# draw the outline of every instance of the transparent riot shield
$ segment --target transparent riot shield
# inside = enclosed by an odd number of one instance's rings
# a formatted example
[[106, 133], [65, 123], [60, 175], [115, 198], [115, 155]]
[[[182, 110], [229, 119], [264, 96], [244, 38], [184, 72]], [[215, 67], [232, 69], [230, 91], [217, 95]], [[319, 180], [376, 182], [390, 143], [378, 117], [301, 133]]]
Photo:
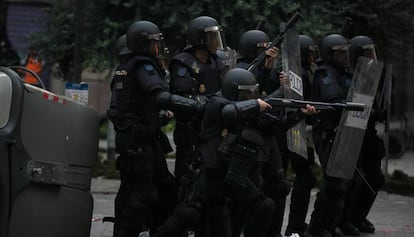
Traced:
[[347, 101], [362, 103], [366, 105], [364, 111], [343, 111], [341, 118], [327, 165], [326, 172], [330, 176], [348, 179], [352, 178], [354, 174], [362, 143], [364, 138], [366, 128], [370, 114], [372, 105], [374, 101], [381, 75], [383, 66], [383, 62], [362, 57], [358, 60], [347, 97]]
[[78, 103], [68, 98], [56, 95], [48, 91], [22, 82], [18, 74], [8, 68], [0, 67], [0, 104], [5, 106], [0, 111], [0, 237], [40, 236], [45, 237], [89, 237], [90, 233], [93, 204], [93, 199], [90, 190], [92, 168], [96, 163], [98, 152], [99, 119], [96, 111], [87, 105]]
[[[293, 28], [287, 29], [287, 31], [284, 39], [281, 46], [282, 62], [283, 71], [288, 74], [288, 82], [284, 86], [284, 98], [303, 100], [303, 84], [301, 76], [301, 57], [300, 52], [299, 33]], [[288, 149], [293, 152], [296, 153], [302, 157], [307, 158], [306, 129], [305, 121], [303, 120], [296, 125], [287, 131], [287, 139]], [[286, 114], [297, 109], [285, 108]], [[280, 27], [284, 27], [283, 25]]]

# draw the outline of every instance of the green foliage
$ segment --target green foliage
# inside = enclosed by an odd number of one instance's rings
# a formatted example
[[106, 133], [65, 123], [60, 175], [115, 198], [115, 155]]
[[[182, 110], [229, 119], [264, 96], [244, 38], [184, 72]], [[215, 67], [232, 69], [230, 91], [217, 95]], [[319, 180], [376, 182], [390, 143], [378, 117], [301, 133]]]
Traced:
[[[75, 35], [74, 28], [75, 20], [74, 9], [72, 6], [70, 7], [64, 5], [63, 1], [57, 1], [49, 8], [43, 9], [50, 14], [50, 19], [47, 33], [37, 33], [32, 35], [32, 44], [35, 48], [44, 49], [51, 54], [51, 57], [56, 61], [63, 65], [64, 70], [70, 65], [73, 59], [73, 55], [75, 46]], [[65, 70], [64, 73], [68, 73]]]
[[[324, 0], [309, 1], [273, 0], [258, 1], [242, 0], [202, 0], [196, 1], [184, 0], [180, 1], [140, 0], [114, 0], [106, 1], [93, 0], [84, 2], [83, 49], [83, 67], [91, 66], [99, 70], [113, 66], [115, 57], [112, 52], [113, 45], [118, 37], [126, 33], [128, 26], [135, 20], [149, 20], [157, 24], [163, 32], [171, 52], [174, 53], [185, 46], [185, 34], [188, 22], [195, 17], [202, 15], [208, 15], [217, 19], [224, 28], [227, 41], [230, 47], [237, 48], [239, 36], [246, 30], [254, 29], [258, 27], [273, 37], [279, 32], [279, 22], [286, 21], [296, 11], [300, 11], [304, 18], [298, 22], [298, 28], [301, 33], [309, 35], [318, 41], [328, 33], [340, 33], [345, 17], [350, 17], [354, 20], [351, 35], [364, 34], [372, 37], [379, 46], [382, 58], [392, 55], [405, 53], [404, 46], [409, 45], [413, 32], [413, 2], [409, 0], [368, 0], [346, 0], [342, 1]], [[74, 4], [64, 6], [65, 1], [56, 1], [50, 9], [51, 17], [49, 33], [35, 36], [36, 44], [48, 49], [57, 60], [69, 67], [73, 59], [74, 41], [74, 13], [75, 8]]]
[[[315, 187], [316, 188], [321, 188], [321, 185], [323, 181], [323, 177], [322, 170], [321, 166], [317, 164], [314, 164], [311, 168], [313, 174], [316, 180]], [[293, 183], [296, 176], [290, 164], [286, 172], [286, 176], [288, 180], [292, 183]]]
[[[311, 35], [315, 35], [317, 40], [325, 33], [340, 33], [346, 16], [352, 18], [352, 25], [350, 31], [346, 33], [351, 37], [357, 35], [366, 35], [371, 37], [377, 45], [381, 54], [381, 59], [384, 60], [392, 56], [402, 56], [407, 49], [407, 45], [411, 45], [411, 40], [414, 33], [413, 29], [414, 25], [413, 16], [414, 2], [409, 0], [368, 0], [351, 0], [337, 1], [333, 0], [323, 1], [319, 0], [314, 2], [309, 7], [305, 4], [309, 1], [300, 1], [305, 12], [311, 21], [316, 24], [312, 27], [308, 26], [303, 30]], [[305, 25], [304, 21], [300, 23]]]
[[108, 121], [106, 120], [100, 124], [99, 131], [99, 137], [105, 139], [107, 138], [108, 125]]
[[96, 164], [93, 170], [93, 177], [104, 177], [110, 179], [119, 179], [120, 177], [119, 172], [116, 168], [116, 160], [104, 160], [101, 154], [98, 157], [97, 163]]
[[389, 180], [388, 179], [383, 189], [384, 190], [390, 193], [394, 193], [402, 195], [414, 196], [414, 177], [410, 177], [402, 171], [400, 170], [395, 170], [391, 176]]
[[161, 128], [161, 130], [165, 133], [172, 133], [175, 127], [175, 120], [171, 120], [168, 124]]
[[391, 178], [397, 181], [408, 181], [408, 175], [403, 172], [404, 171], [399, 170], [395, 170], [392, 175], [391, 177], [393, 177]]

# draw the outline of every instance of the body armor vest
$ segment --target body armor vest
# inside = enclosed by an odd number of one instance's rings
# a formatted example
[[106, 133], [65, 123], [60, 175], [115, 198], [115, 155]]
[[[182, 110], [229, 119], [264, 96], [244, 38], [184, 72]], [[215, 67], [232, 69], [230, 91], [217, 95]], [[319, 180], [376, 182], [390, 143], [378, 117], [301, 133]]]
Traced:
[[111, 118], [117, 127], [121, 129], [126, 128], [135, 123], [147, 125], [154, 124], [156, 127], [159, 122], [158, 115], [159, 110], [155, 104], [151, 96], [152, 92], [156, 90], [165, 90], [164, 81], [160, 78], [163, 75], [161, 70], [151, 58], [143, 56], [134, 56], [119, 65], [116, 70], [113, 78], [112, 85], [111, 110], [110, 114], [116, 114], [115, 118]]
[[326, 73], [326, 75], [319, 76], [320, 81], [318, 85], [320, 89], [320, 100], [327, 102], [342, 102], [346, 99], [351, 80], [352, 79], [351, 75], [347, 73], [340, 75], [335, 68], [329, 65], [323, 65], [316, 70], [315, 75], [320, 75], [318, 74]]
[[221, 84], [222, 74], [225, 70], [225, 66], [214, 57], [210, 55], [209, 59], [210, 63], [206, 64], [202, 64], [196, 57], [191, 54], [187, 52], [183, 52], [178, 54], [172, 59], [171, 64], [177, 63], [186, 67], [189, 71], [189, 73], [179, 72], [175, 74], [179, 76], [176, 78], [172, 77], [170, 84], [172, 92], [175, 93], [189, 95], [211, 95], [220, 90]]

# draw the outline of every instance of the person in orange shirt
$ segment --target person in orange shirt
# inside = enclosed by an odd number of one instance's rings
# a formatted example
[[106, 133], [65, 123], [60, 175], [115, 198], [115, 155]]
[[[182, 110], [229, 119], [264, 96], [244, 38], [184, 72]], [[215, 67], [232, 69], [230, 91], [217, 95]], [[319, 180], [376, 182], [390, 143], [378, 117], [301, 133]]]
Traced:
[[[41, 60], [40, 59], [39, 54], [36, 50], [32, 49], [30, 49], [30, 51], [28, 55], [27, 63], [26, 63], [25, 67], [31, 70], [38, 75], [42, 72], [43, 66], [43, 64]], [[24, 77], [24, 81], [27, 83], [34, 84], [39, 84], [38, 80], [36, 78], [32, 73], [26, 72]]]

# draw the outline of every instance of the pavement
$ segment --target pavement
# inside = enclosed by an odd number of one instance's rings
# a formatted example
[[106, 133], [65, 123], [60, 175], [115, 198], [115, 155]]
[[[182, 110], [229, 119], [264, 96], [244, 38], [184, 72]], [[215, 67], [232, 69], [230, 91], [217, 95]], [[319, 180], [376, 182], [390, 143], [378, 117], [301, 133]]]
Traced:
[[[376, 226], [376, 232], [373, 234], [361, 234], [360, 237], [414, 237], [414, 197], [410, 197], [393, 194], [389, 194], [383, 191], [380, 191], [368, 217], [368, 219]], [[111, 180], [98, 178], [92, 180], [91, 190], [94, 200], [94, 206], [91, 233], [90, 237], [111, 237], [112, 233], [113, 223], [103, 223], [101, 219], [105, 216], [112, 216], [114, 212], [113, 205], [116, 193], [120, 184], [120, 180]], [[399, 169], [414, 177], [414, 151], [409, 151], [402, 158], [389, 160], [388, 165], [389, 174], [395, 169]], [[307, 221], [310, 219], [310, 214], [313, 209], [313, 204], [318, 189], [313, 189], [311, 195], [311, 202], [309, 206], [309, 211]], [[287, 216], [289, 211], [290, 194], [287, 199], [284, 222], [282, 233], [286, 227]], [[174, 166], [173, 160], [169, 160], [168, 164], [170, 169]]]

